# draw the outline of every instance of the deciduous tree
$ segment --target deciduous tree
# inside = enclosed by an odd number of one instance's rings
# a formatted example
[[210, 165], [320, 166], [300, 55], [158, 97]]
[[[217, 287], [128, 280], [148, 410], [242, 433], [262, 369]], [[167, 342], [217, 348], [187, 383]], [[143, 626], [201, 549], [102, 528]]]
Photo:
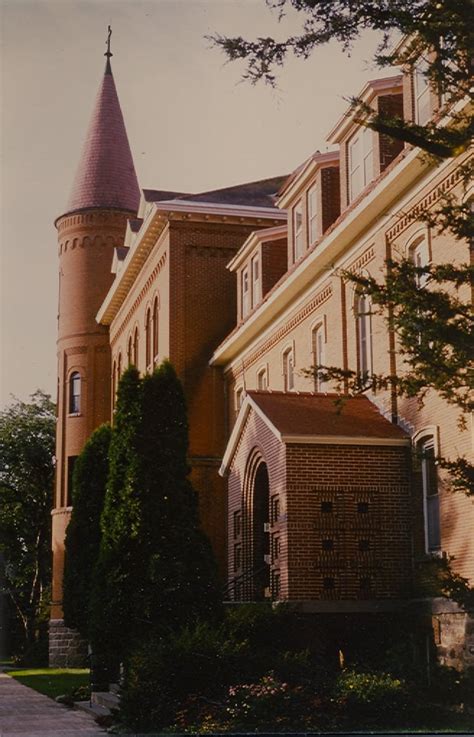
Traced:
[[16, 400], [0, 413], [0, 551], [4, 560], [4, 590], [13, 608], [20, 634], [18, 649], [28, 657], [28, 652], [37, 649], [41, 641], [46, 642], [46, 629], [40, 626], [41, 617], [45, 621], [50, 595], [51, 558], [50, 548], [51, 512], [54, 479], [55, 407], [49, 396], [38, 389], [31, 397], [30, 403]]

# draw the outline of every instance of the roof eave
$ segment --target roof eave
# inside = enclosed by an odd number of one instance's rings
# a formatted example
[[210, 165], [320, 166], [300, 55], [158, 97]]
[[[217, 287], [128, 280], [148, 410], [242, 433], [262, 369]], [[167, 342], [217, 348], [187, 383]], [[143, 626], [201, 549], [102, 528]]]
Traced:
[[278, 197], [276, 203], [279, 208], [287, 208], [292, 202], [299, 192], [316, 173], [320, 169], [326, 168], [339, 163], [340, 155], [338, 149], [324, 154], [318, 154], [310, 158], [305, 165], [288, 184]]
[[[393, 76], [367, 82], [367, 83], [357, 97], [365, 104], [370, 104], [377, 95], [385, 90], [402, 87], [403, 75], [395, 75]], [[327, 143], [338, 144], [345, 136], [350, 128], [356, 124], [354, 120], [354, 110], [352, 105], [347, 108], [345, 112], [330, 131], [326, 138]]]

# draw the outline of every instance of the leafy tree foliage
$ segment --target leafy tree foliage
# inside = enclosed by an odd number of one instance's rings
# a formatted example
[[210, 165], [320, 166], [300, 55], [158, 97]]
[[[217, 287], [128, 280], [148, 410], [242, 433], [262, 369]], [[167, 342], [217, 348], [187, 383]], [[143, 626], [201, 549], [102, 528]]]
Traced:
[[[305, 59], [319, 46], [336, 39], [347, 53], [363, 31], [368, 29], [381, 32], [375, 60], [382, 66], [398, 65], [407, 70], [421, 69], [441, 100], [437, 115], [426, 125], [377, 113], [359, 99], [352, 98], [352, 112], [357, 123], [421, 149], [432, 164], [464, 154], [472, 140], [473, 128], [472, 110], [466, 103], [471, 86], [474, 40], [474, 4], [463, 0], [370, 0], [355, 3], [351, 0], [267, 0], [267, 5], [277, 11], [284, 21], [285, 11], [290, 8], [301, 13], [304, 19], [301, 33], [278, 42], [271, 38], [260, 38], [255, 41], [216, 35], [211, 39], [231, 60], [244, 59], [247, 65], [244, 77], [254, 83], [260, 80], [275, 85], [277, 71], [291, 53]], [[332, 366], [318, 366], [311, 368], [322, 378], [336, 380], [345, 392], [358, 393], [372, 383], [374, 388], [395, 388], [398, 394], [423, 398], [429, 390], [434, 390], [465, 413], [472, 410], [474, 402], [472, 381], [473, 335], [472, 309], [468, 299], [474, 271], [471, 263], [453, 264], [448, 258], [448, 263], [418, 267], [407, 258], [393, 258], [387, 262], [385, 278], [381, 281], [358, 274], [343, 272], [344, 277], [370, 296], [375, 309], [380, 310], [397, 336], [397, 349], [404, 359], [403, 376], [364, 376]], [[419, 211], [418, 218], [435, 231], [449, 233], [454, 240], [474, 241], [474, 218], [471, 204], [448, 194], [434, 207]], [[439, 460], [452, 474], [454, 487], [474, 495], [472, 464], [461, 458]], [[459, 164], [462, 183], [466, 190], [474, 172], [474, 158], [463, 157]], [[448, 124], [439, 124], [440, 115], [448, 113]], [[394, 37], [405, 38], [405, 43], [393, 45]]]
[[[244, 77], [254, 83], [262, 79], [273, 86], [276, 82], [277, 69], [283, 65], [291, 53], [306, 60], [316, 48], [334, 39], [342, 44], [344, 51], [349, 52], [354, 41], [366, 30], [379, 31], [381, 38], [376, 58], [380, 65], [391, 65], [402, 62], [412, 65], [426, 49], [434, 50], [436, 56], [430, 65], [429, 76], [441, 91], [449, 90], [459, 98], [468, 93], [474, 42], [474, 6], [463, 0], [365, 0], [356, 3], [350, 0], [265, 0], [268, 7], [278, 13], [283, 21], [287, 10], [299, 11], [303, 17], [301, 33], [279, 41], [269, 37], [248, 40], [241, 37], [230, 38], [216, 34], [210, 38], [232, 60], [245, 60], [247, 65]], [[401, 53], [388, 50], [394, 34], [413, 38], [412, 43]]]
[[103, 508], [109, 465], [108, 455], [111, 437], [111, 427], [105, 424], [95, 430], [88, 440], [76, 462], [73, 475], [72, 516], [66, 531], [65, 548], [65, 562], [63, 584], [63, 604], [64, 618], [66, 626], [76, 629], [85, 639], [89, 639], [89, 607], [92, 585], [92, 573], [98, 559], [101, 535], [100, 520]]
[[0, 552], [3, 556], [5, 566], [4, 575], [5, 590], [14, 610], [20, 633], [19, 650], [27, 654], [38, 647], [41, 639], [45, 640], [46, 632], [40, 625], [50, 598], [51, 557], [50, 552], [50, 512], [52, 504], [54, 479], [55, 407], [49, 396], [38, 389], [27, 403], [17, 399], [0, 414]]

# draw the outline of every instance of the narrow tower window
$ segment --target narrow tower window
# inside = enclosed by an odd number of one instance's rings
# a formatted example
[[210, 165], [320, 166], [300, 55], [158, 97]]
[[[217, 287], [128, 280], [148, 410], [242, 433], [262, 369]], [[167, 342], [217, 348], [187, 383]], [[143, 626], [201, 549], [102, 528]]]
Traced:
[[79, 372], [73, 372], [70, 377], [69, 384], [69, 414], [76, 414], [80, 413], [81, 395], [81, 378]]
[[156, 366], [158, 362], [159, 344], [159, 308], [158, 297], [156, 297], [153, 304], [153, 362]]
[[145, 337], [146, 359], [146, 368], [148, 369], [151, 364], [151, 312], [148, 307], [146, 314], [145, 325]]
[[133, 341], [133, 363], [138, 369], [138, 365], [139, 343], [139, 336], [138, 327], [136, 327], [134, 332]]

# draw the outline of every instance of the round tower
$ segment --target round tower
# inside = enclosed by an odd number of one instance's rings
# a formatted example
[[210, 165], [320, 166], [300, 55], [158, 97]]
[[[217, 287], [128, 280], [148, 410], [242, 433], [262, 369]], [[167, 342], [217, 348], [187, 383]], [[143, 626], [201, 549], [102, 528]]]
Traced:
[[64, 627], [62, 616], [62, 585], [65, 531], [71, 514], [71, 480], [75, 461], [92, 431], [111, 417], [111, 354], [107, 327], [97, 324], [95, 317], [113, 281], [111, 270], [114, 248], [123, 244], [127, 220], [136, 216], [139, 202], [139, 187], [110, 63], [110, 46], [108, 41], [106, 68], [98, 92], [67, 209], [55, 222], [58, 231], [59, 279], [58, 336], [57, 344], [58, 370], [56, 461], [56, 484], [52, 524], [53, 571], [50, 631], [50, 664], [55, 666], [72, 665], [80, 657], [78, 635]]

